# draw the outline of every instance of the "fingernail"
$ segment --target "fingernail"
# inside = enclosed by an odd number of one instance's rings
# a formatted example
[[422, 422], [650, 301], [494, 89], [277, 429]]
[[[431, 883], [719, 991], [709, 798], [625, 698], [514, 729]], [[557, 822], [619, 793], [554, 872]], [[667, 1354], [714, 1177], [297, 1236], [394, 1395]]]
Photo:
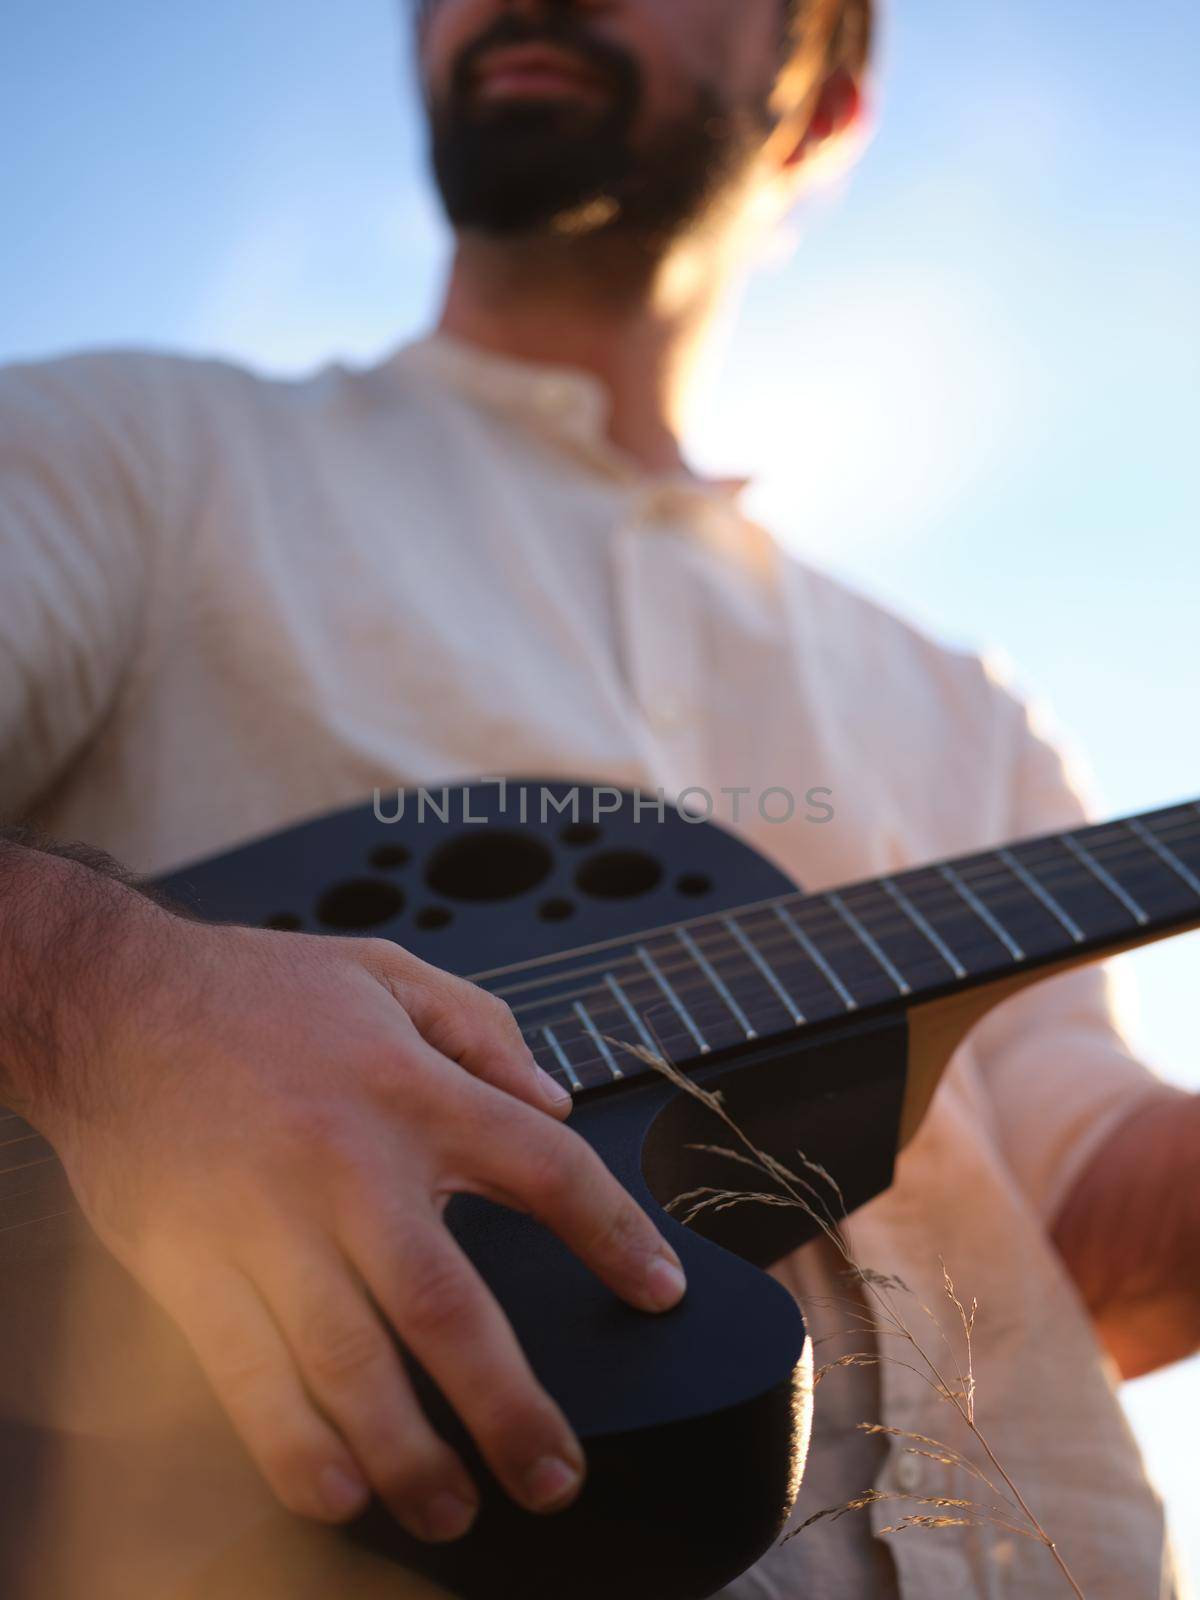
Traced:
[[677, 1304], [683, 1296], [687, 1287], [685, 1274], [675, 1258], [659, 1255], [649, 1266], [646, 1276], [648, 1297], [655, 1309], [666, 1310]]
[[422, 1521], [426, 1538], [436, 1542], [447, 1542], [461, 1537], [471, 1525], [475, 1516], [475, 1507], [453, 1493], [443, 1492], [432, 1497], [423, 1508]]
[[546, 1456], [540, 1459], [526, 1477], [526, 1493], [529, 1503], [538, 1510], [550, 1510], [573, 1494], [580, 1481], [580, 1473], [562, 1458]]
[[538, 1065], [537, 1071], [543, 1088], [550, 1101], [556, 1105], [563, 1105], [572, 1099], [570, 1091], [549, 1073]]
[[324, 1468], [320, 1478], [321, 1499], [329, 1515], [339, 1520], [353, 1514], [363, 1506], [368, 1494], [367, 1485], [360, 1479], [339, 1465]]

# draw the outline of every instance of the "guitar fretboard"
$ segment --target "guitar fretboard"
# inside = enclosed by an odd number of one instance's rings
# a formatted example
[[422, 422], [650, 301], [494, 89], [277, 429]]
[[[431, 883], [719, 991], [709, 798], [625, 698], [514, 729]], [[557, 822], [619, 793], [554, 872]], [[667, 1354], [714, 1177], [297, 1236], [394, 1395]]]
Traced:
[[539, 1063], [577, 1093], [654, 1071], [632, 1049], [664, 1055], [681, 1068], [710, 1055], [850, 1015], [910, 1004], [1019, 970], [1048, 966], [1073, 954], [1091, 954], [1200, 922], [1200, 802], [1104, 824], [1075, 829], [813, 895], [792, 895], [726, 913], [704, 916], [622, 941], [487, 975], [477, 980], [508, 1000]]

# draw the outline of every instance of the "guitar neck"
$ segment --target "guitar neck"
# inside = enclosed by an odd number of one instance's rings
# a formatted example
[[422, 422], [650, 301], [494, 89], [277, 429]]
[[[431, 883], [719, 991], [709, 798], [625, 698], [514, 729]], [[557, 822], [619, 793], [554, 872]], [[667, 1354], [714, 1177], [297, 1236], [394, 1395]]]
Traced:
[[1200, 925], [1200, 801], [1041, 837], [812, 895], [795, 895], [658, 929], [643, 936], [484, 976], [479, 980], [509, 1001], [540, 1064], [579, 1094], [654, 1071], [644, 1058], [649, 1051], [682, 1066], [731, 1050], [778, 1039], [855, 1014], [904, 1009], [1125, 949]]

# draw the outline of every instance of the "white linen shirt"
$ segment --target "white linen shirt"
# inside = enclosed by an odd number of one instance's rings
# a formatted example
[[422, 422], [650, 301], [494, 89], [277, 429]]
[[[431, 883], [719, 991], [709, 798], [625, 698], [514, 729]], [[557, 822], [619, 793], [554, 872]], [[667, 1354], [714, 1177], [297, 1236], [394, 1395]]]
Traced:
[[[944, 648], [865, 599], [787, 556], [742, 513], [733, 488], [649, 476], [606, 441], [607, 395], [585, 373], [516, 363], [434, 335], [363, 371], [334, 365], [300, 381], [271, 381], [222, 363], [129, 352], [90, 354], [0, 371], [0, 814], [103, 847], [140, 872], [154, 873], [395, 786], [506, 772], [654, 789], [832, 790], [833, 822], [774, 825], [745, 803], [739, 831], [810, 890], [1079, 821], [1083, 807], [1055, 749], [1036, 733], [1025, 708], [978, 658]], [[1089, 1600], [1155, 1600], [1171, 1591], [1162, 1519], [1083, 1308], [1047, 1238], [1047, 1223], [1092, 1153], [1156, 1080], [1131, 1056], [1114, 1024], [1100, 969], [1050, 981], [994, 1013], [955, 1059], [891, 1190], [855, 1215], [847, 1232], [860, 1262], [904, 1280], [909, 1323], [936, 1356], [942, 1345], [917, 1305], [924, 1301], [954, 1336], [938, 1256], [979, 1308], [975, 1339], [978, 1416], [996, 1454], [1059, 1544]], [[988, 1526], [876, 1535], [921, 1505], [889, 1499], [786, 1543], [725, 1592], [729, 1599], [1059, 1600], [1066, 1586], [1044, 1547]], [[818, 1388], [814, 1441], [796, 1520], [873, 1486], [911, 1496], [981, 1498], [981, 1485], [964, 1471], [853, 1427], [873, 1421], [971, 1450], [944, 1402], [887, 1348], [881, 1366], [834, 1371]], [[821, 1298], [846, 1294], [824, 1249], [810, 1246], [778, 1268], [821, 1330], [848, 1326]]]

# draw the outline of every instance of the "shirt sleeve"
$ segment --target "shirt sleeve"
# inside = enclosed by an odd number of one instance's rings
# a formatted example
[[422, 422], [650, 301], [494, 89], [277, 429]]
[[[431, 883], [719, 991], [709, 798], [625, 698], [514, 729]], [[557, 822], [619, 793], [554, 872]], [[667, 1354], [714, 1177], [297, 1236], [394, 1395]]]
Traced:
[[[999, 1142], [1017, 1180], [1047, 1227], [1053, 1223], [1068, 1193], [1095, 1153], [1139, 1101], [1162, 1081], [1131, 1049], [1118, 1022], [1117, 990], [1111, 965], [1093, 964], [1037, 984], [996, 1008], [971, 1035], [971, 1046], [993, 1109]], [[1010, 835], [1016, 837], [1063, 831], [1092, 819], [1087, 783], [1025, 705], [1009, 701], [1015, 733], [1013, 804]]]
[[147, 589], [147, 512], [154, 497], [152, 427], [137, 356], [95, 354], [0, 368], [0, 820], [18, 820], [63, 772], [102, 723], [140, 640]]

